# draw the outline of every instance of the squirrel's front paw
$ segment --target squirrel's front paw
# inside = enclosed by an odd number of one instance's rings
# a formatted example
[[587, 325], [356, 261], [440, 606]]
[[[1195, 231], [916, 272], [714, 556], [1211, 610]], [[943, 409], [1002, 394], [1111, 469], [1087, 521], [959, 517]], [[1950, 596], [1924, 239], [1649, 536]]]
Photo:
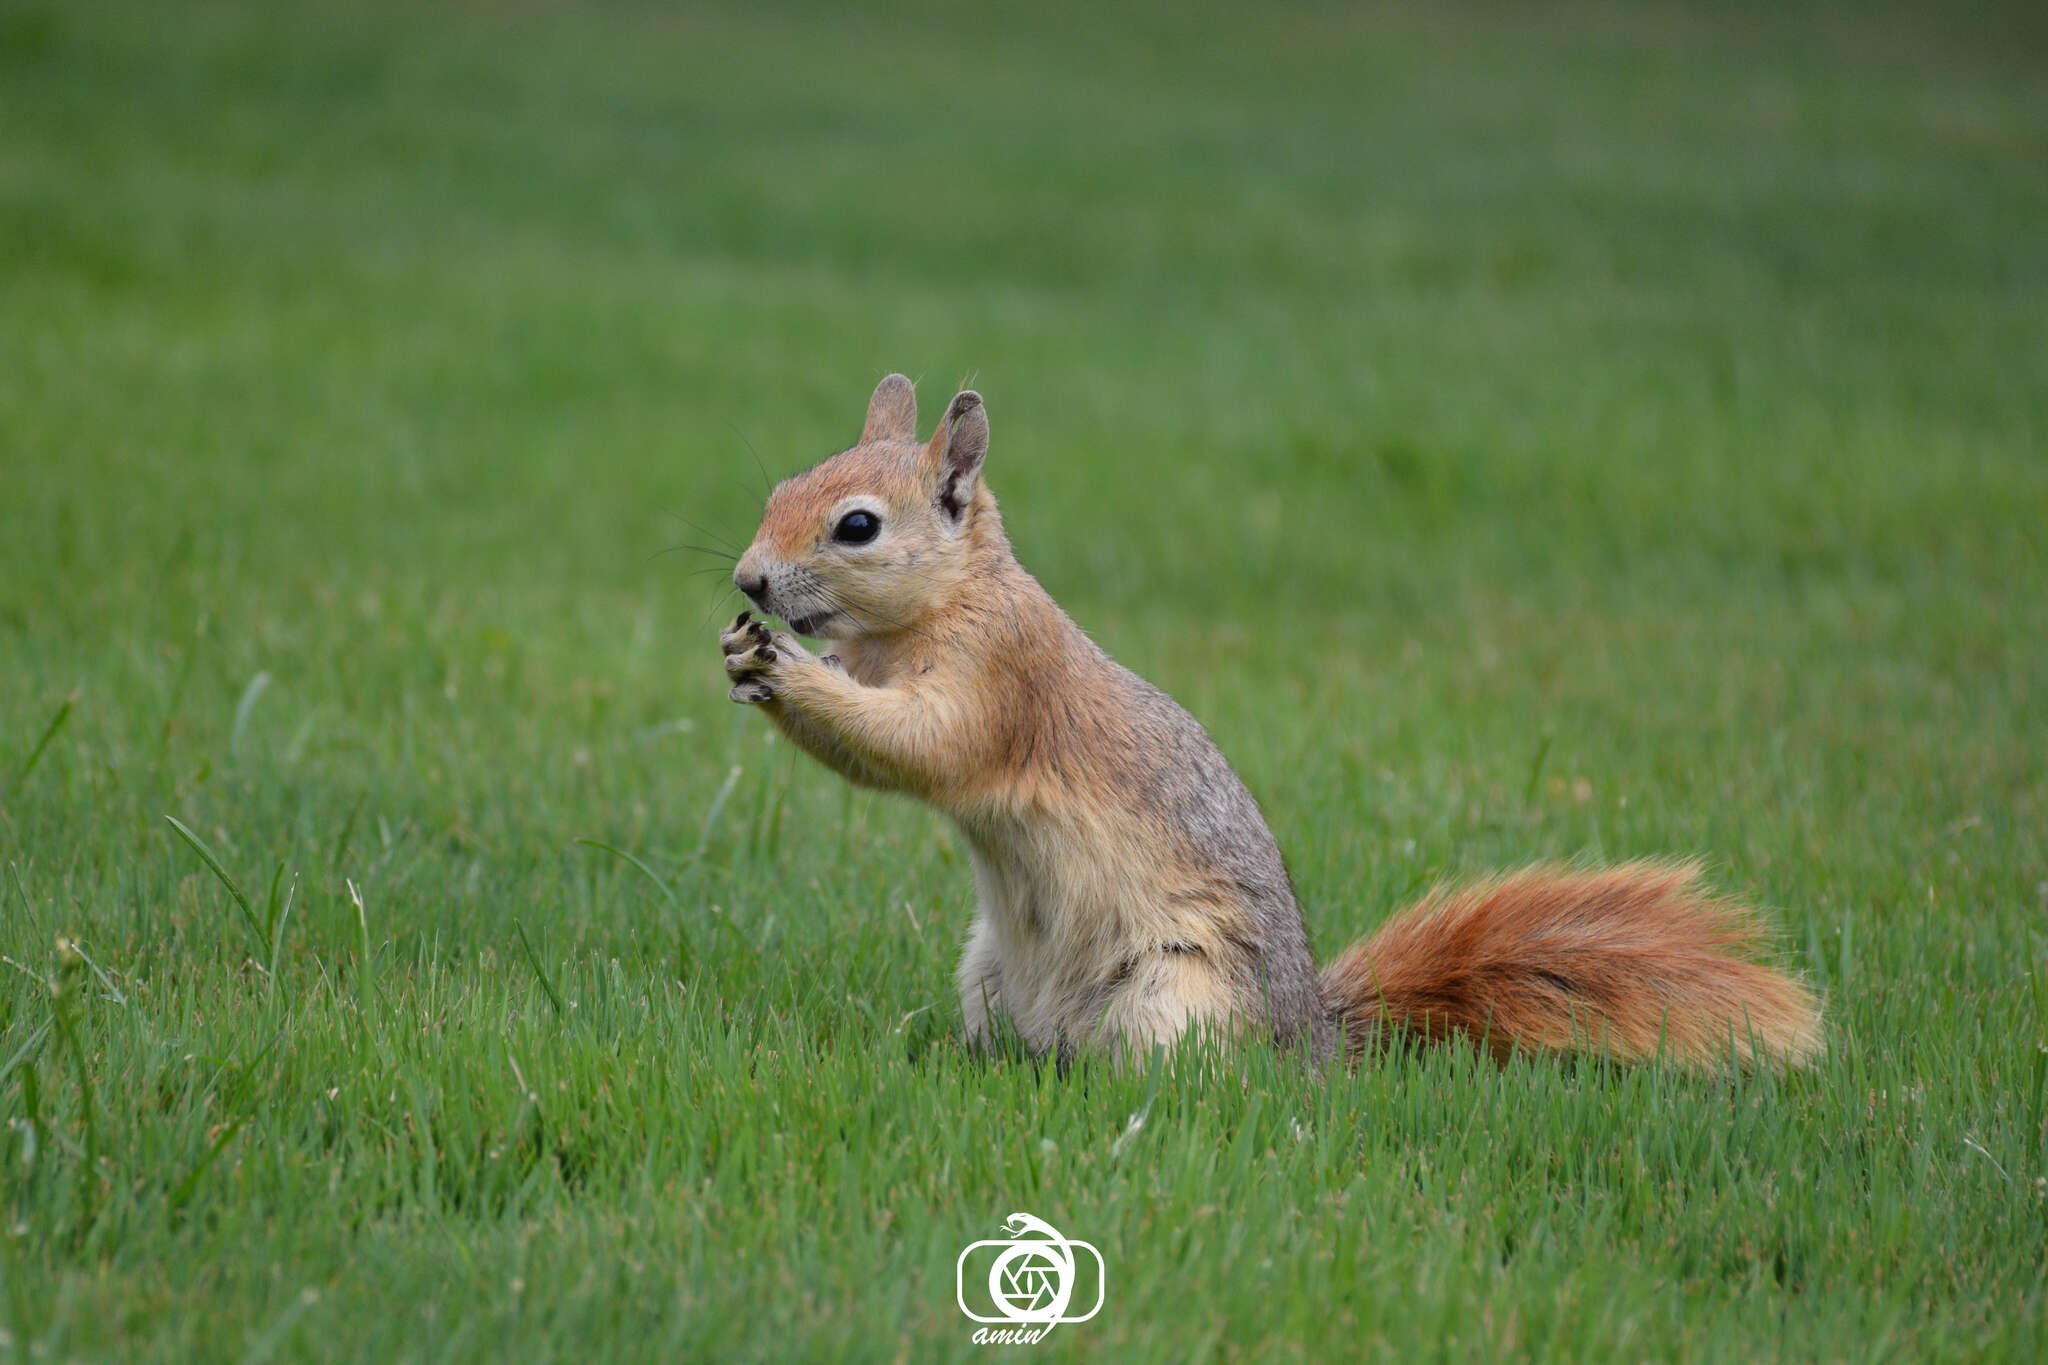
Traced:
[[742, 704], [757, 704], [774, 700], [774, 694], [772, 689], [765, 681], [756, 678], [742, 680], [734, 685], [729, 692], [729, 700]]
[[769, 628], [753, 618], [751, 610], [743, 610], [720, 634], [721, 651], [728, 659], [744, 653], [750, 649], [770, 642], [772, 634]]
[[743, 611], [721, 635], [725, 669], [733, 684], [728, 697], [736, 703], [757, 704], [776, 699], [776, 674], [802, 653], [792, 640], [751, 619], [751, 613]]

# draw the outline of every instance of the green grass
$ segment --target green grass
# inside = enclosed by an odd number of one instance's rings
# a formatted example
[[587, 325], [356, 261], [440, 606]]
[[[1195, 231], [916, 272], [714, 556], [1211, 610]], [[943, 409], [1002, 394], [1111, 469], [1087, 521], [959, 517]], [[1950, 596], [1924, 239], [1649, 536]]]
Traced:
[[[3, 2], [0, 41], [0, 1351], [27, 1359], [964, 1358], [978, 1353], [951, 1298], [954, 1255], [1021, 1208], [1103, 1248], [1107, 1306], [1035, 1349], [1051, 1358], [2042, 1358], [2048, 1185], [2048, 35], [2036, 9], [1534, 7], [949, 9], [137, 4]], [[988, 396], [995, 485], [1022, 555], [1087, 629], [1208, 722], [1268, 809], [1326, 958], [1428, 880], [1544, 858], [1706, 853], [1717, 885], [1771, 907], [1793, 962], [1829, 993], [1832, 1053], [1812, 1074], [1739, 1081], [1429, 1055], [1309, 1080], [1262, 1057], [1187, 1056], [1153, 1078], [968, 1057], [948, 979], [972, 894], [963, 850], [926, 812], [847, 790], [723, 699], [716, 561], [663, 547], [750, 532], [763, 478], [851, 440], [873, 380], [896, 367], [922, 378], [928, 419], [962, 379]]]

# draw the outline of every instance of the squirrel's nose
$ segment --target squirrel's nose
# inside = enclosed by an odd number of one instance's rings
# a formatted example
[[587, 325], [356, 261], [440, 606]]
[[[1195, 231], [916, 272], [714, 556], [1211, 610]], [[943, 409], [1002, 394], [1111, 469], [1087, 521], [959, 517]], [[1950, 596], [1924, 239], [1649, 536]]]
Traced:
[[743, 567], [736, 570], [734, 576], [734, 583], [747, 597], [755, 602], [757, 606], [763, 605], [762, 599], [767, 590], [767, 579], [765, 574], [758, 570], [750, 570]]

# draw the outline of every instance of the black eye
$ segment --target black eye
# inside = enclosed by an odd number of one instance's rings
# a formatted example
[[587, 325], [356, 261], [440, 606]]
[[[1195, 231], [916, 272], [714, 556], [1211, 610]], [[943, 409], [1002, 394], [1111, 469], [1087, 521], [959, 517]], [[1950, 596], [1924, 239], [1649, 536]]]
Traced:
[[873, 513], [863, 510], [855, 510], [844, 515], [835, 526], [833, 536], [836, 541], [847, 544], [864, 544], [873, 540], [880, 530], [882, 520]]

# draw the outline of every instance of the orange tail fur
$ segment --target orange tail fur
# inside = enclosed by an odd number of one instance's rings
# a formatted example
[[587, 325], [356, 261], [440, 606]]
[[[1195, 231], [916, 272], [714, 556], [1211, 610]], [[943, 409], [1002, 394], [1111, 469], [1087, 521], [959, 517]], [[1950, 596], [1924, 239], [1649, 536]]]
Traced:
[[1762, 1060], [1803, 1066], [1824, 1046], [1818, 1002], [1802, 982], [1754, 960], [1765, 931], [1752, 909], [1699, 891], [1697, 865], [1643, 861], [1592, 872], [1534, 867], [1464, 888], [1439, 887], [1333, 962], [1322, 974], [1322, 987], [1354, 1057], [1404, 1036], [1437, 1042], [1461, 1035], [1503, 1059], [1516, 1050], [1605, 1054], [1633, 1060], [1663, 1056], [1692, 1067], [1712, 1070], [1732, 1058], [1746, 1068]]

